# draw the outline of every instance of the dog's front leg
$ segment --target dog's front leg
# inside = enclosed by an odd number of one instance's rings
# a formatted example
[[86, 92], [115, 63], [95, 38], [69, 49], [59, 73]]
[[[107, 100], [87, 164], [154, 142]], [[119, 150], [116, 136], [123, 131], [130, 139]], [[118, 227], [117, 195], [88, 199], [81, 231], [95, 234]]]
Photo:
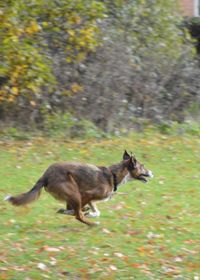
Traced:
[[97, 207], [95, 203], [91, 201], [91, 202], [88, 203], [89, 207], [90, 205], [91, 212], [87, 213], [86, 216], [89, 217], [99, 217], [100, 216], [100, 212]]

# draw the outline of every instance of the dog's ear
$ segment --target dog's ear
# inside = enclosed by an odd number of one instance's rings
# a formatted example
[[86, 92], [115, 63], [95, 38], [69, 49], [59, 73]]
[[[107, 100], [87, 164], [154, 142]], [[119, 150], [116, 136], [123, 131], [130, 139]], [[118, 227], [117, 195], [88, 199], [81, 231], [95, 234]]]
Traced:
[[127, 160], [130, 159], [131, 156], [130, 156], [126, 150], [125, 149], [123, 156], [123, 160]]
[[136, 166], [137, 161], [134, 156], [131, 156], [129, 160], [129, 167], [130, 169], [134, 169]]

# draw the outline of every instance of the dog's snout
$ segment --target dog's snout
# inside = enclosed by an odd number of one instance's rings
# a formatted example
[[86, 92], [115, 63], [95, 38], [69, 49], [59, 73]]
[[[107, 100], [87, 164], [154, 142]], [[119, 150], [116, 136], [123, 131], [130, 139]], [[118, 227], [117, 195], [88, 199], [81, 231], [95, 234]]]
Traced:
[[154, 177], [154, 176], [151, 170], [148, 171], [148, 176], [152, 178]]

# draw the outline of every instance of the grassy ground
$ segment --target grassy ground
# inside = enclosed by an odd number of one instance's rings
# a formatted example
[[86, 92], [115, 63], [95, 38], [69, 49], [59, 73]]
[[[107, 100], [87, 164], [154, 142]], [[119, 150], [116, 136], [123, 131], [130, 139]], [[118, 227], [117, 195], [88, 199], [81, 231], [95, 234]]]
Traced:
[[[0, 279], [24, 280], [41, 279], [139, 279], [192, 279], [196, 280], [200, 279], [200, 244], [199, 240], [200, 224], [200, 189], [199, 185], [200, 177], [199, 171], [200, 161], [200, 139], [191, 136], [177, 137], [147, 134], [143, 135], [134, 134], [127, 139], [122, 138], [98, 141], [93, 140], [67, 142], [39, 139], [33, 141], [19, 142], [0, 142], [0, 200], [1, 223], [0, 232]], [[2, 200], [6, 194], [15, 194], [30, 189], [48, 165], [56, 161], [80, 161], [104, 165], [108, 165], [120, 161], [124, 149], [132, 150], [140, 161], [144, 163], [147, 168], [153, 170], [155, 177], [149, 184], [144, 184], [134, 181], [121, 187], [118, 194], [110, 201], [98, 204], [102, 214], [99, 219], [100, 225], [94, 228], [89, 228], [85, 225], [78, 222], [73, 217], [56, 214], [56, 210], [64, 206], [44, 191], [39, 200], [24, 208], [15, 208]]]

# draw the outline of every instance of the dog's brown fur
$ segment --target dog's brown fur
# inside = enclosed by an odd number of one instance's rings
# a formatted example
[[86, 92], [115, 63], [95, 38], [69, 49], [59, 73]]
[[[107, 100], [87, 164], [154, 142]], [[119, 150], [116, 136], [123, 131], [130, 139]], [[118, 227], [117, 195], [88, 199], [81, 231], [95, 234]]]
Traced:
[[39, 198], [42, 187], [44, 186], [45, 190], [51, 194], [56, 199], [67, 202], [68, 209], [73, 209], [76, 219], [88, 225], [93, 225], [94, 223], [89, 222], [85, 217], [82, 211], [84, 206], [93, 202], [103, 200], [110, 197], [117, 188], [117, 187], [124, 179], [128, 175], [129, 179], [137, 179], [144, 182], [147, 181], [144, 177], [150, 176], [150, 172], [132, 156], [131, 156], [125, 151], [123, 159], [120, 163], [112, 165], [109, 167], [98, 167], [94, 165], [77, 163], [70, 163], [66, 162], [62, 163], [56, 163], [50, 166], [44, 173], [31, 190], [27, 192], [14, 197], [8, 197], [7, 199], [14, 205], [18, 206], [27, 204]]

